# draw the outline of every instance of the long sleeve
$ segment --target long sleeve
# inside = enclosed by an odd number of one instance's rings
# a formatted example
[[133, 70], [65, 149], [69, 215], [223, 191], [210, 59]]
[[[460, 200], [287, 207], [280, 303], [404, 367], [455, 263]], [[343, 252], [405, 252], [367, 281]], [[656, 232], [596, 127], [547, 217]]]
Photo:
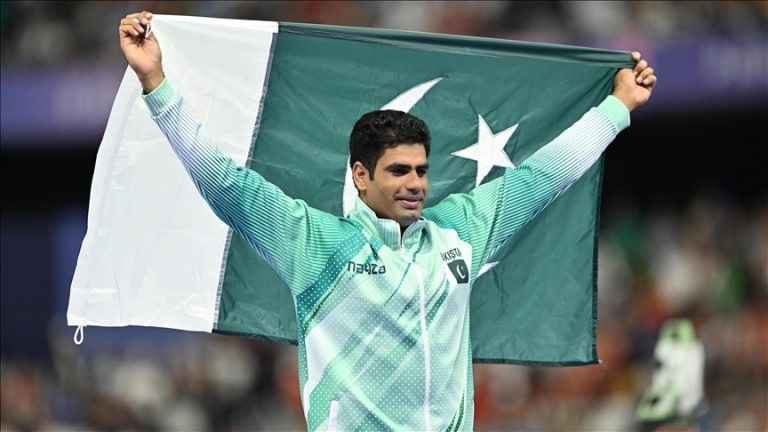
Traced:
[[322, 269], [327, 259], [350, 232], [352, 228], [348, 222], [310, 207], [303, 201], [289, 198], [276, 186], [254, 171], [237, 165], [232, 159], [224, 155], [205, 132], [201, 124], [181, 97], [165, 81], [144, 99], [152, 112], [154, 120], [166, 136], [175, 152], [203, 197], [217, 216], [245, 239], [278, 273], [296, 295], [313, 282]]
[[582, 176], [596, 161], [621, 130], [629, 126], [629, 113], [624, 105], [614, 96], [610, 96], [597, 107], [591, 109], [580, 119], [549, 143], [541, 148], [516, 168], [506, 170], [503, 176], [476, 188], [468, 194], [454, 194], [447, 197], [436, 206], [425, 211], [425, 216], [442, 226], [456, 229], [459, 235], [472, 245], [477, 259], [473, 271], [477, 271], [505, 242]]

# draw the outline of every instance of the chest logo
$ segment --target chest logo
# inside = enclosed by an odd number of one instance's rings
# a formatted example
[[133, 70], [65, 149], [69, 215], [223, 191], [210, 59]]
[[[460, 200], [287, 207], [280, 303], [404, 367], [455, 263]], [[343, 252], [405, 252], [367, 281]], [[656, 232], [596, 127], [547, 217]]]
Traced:
[[447, 263], [449, 269], [459, 284], [468, 283], [469, 279], [469, 270], [464, 260], [462, 259], [458, 259], [451, 262]]

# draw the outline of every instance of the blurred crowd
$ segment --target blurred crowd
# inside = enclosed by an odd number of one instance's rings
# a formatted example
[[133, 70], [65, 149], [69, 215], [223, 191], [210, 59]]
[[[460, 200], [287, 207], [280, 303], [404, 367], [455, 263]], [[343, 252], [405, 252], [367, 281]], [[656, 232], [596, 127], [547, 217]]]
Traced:
[[[680, 212], [615, 210], [604, 219], [599, 250], [599, 314], [598, 349], [601, 365], [563, 368], [540, 368], [506, 365], [475, 365], [475, 430], [575, 431], [640, 431], [634, 414], [638, 400], [649, 384], [654, 367], [653, 352], [660, 326], [673, 316], [691, 319], [705, 350], [705, 403], [697, 423], [702, 431], [758, 432], [768, 430], [768, 350], [768, 204], [751, 210], [702, 197]], [[78, 347], [72, 343], [72, 329], [52, 322], [50, 337], [51, 362], [30, 363], [4, 359], [1, 370], [2, 430], [156, 430], [185, 431], [302, 430], [304, 426], [299, 396], [295, 346], [228, 336], [177, 333], [163, 342], [113, 337], [102, 339], [86, 337], [85, 345]]]
[[355, 1], [116, 1], [3, 1], [1, 18], [3, 66], [53, 65], [86, 61], [121, 61], [116, 34], [117, 22], [127, 13], [144, 10], [167, 14], [360, 26], [507, 38], [540, 42], [565, 43], [610, 48], [635, 48], [647, 39], [658, 43], [683, 37], [694, 38], [705, 33], [750, 35], [768, 29], [768, 1], [688, 1], [684, 2], [606, 1], [427, 1], [393, 1], [377, 2]]
[[[577, 431], [638, 431], [633, 411], [654, 370], [653, 351], [661, 324], [675, 316], [691, 319], [705, 350], [705, 403], [697, 423], [701, 431], [755, 432], [768, 430], [768, 202], [749, 205], [703, 196], [675, 209], [606, 207], [600, 232], [598, 353], [602, 364], [587, 367], [541, 368], [506, 365], [475, 365], [475, 430]], [[93, 337], [94, 330], [87, 330], [85, 344], [76, 347], [61, 315], [50, 320], [49, 358], [30, 360], [4, 355], [0, 364], [0, 431], [58, 430], [151, 430], [190, 431], [301, 430], [305, 427], [299, 395], [295, 346], [228, 336], [175, 332], [160, 338], [123, 337], [116, 329], [107, 329], [109, 337]], [[405, 2], [306, 1], [214, 2], [177, 1], [67, 2], [2, 1], [0, 7], [2, 68], [42, 68], [77, 62], [123, 62], [117, 42], [117, 23], [126, 13], [142, 10], [168, 14], [350, 25], [473, 35], [612, 48], [634, 48], [639, 40], [656, 43], [710, 33], [745, 36], [767, 30], [768, 1], [630, 2], [582, 2], [560, 1], [514, 2]]]

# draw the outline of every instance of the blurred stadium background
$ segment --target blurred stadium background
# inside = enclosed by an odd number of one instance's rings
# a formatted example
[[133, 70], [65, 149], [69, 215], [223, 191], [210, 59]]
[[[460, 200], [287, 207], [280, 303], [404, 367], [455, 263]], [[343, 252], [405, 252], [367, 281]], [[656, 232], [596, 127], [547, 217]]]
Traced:
[[695, 2], [405, 2], [298, 1], [288, 2], [196, 2], [146, 1], [38, 2], [4, 1], [0, 3], [2, 38], [2, 232], [0, 429], [4, 431], [57, 430], [303, 430], [294, 347], [256, 340], [143, 328], [86, 329], [85, 344], [76, 347], [65, 319], [70, 283], [86, 223], [88, 199], [96, 152], [125, 66], [115, 30], [122, 15], [145, 9], [158, 13], [395, 28], [640, 51], [652, 62], [660, 78], [652, 102], [634, 115], [633, 124], [607, 152], [601, 222], [599, 269], [599, 354], [603, 365], [571, 368], [537, 368], [503, 365], [476, 365], [476, 430], [589, 431], [639, 431], [633, 411], [653, 372], [653, 350], [661, 323], [676, 316], [691, 319], [706, 351], [705, 388], [708, 408], [698, 423], [700, 431], [768, 431], [768, 160], [765, 155], [768, 114], [768, 2]]

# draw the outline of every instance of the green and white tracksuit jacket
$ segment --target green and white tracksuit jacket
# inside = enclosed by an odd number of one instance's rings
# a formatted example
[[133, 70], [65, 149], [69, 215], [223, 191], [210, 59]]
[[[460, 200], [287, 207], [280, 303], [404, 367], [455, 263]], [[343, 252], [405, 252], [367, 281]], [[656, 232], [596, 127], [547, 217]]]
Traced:
[[619, 100], [611, 96], [519, 166], [468, 194], [455, 194], [423, 212], [423, 218], [409, 226], [402, 235], [396, 221], [380, 219], [360, 199], [347, 218], [339, 217], [309, 207], [304, 201], [292, 199], [258, 173], [236, 165], [207, 137], [195, 115], [167, 82], [144, 98], [156, 121], [213, 211], [257, 250], [289, 286], [295, 301], [298, 329], [300, 389], [309, 430], [471, 430], [473, 423], [473, 382], [469, 322], [469, 300], [472, 283], [493, 252], [587, 170], [619, 132], [629, 124], [628, 111]]

